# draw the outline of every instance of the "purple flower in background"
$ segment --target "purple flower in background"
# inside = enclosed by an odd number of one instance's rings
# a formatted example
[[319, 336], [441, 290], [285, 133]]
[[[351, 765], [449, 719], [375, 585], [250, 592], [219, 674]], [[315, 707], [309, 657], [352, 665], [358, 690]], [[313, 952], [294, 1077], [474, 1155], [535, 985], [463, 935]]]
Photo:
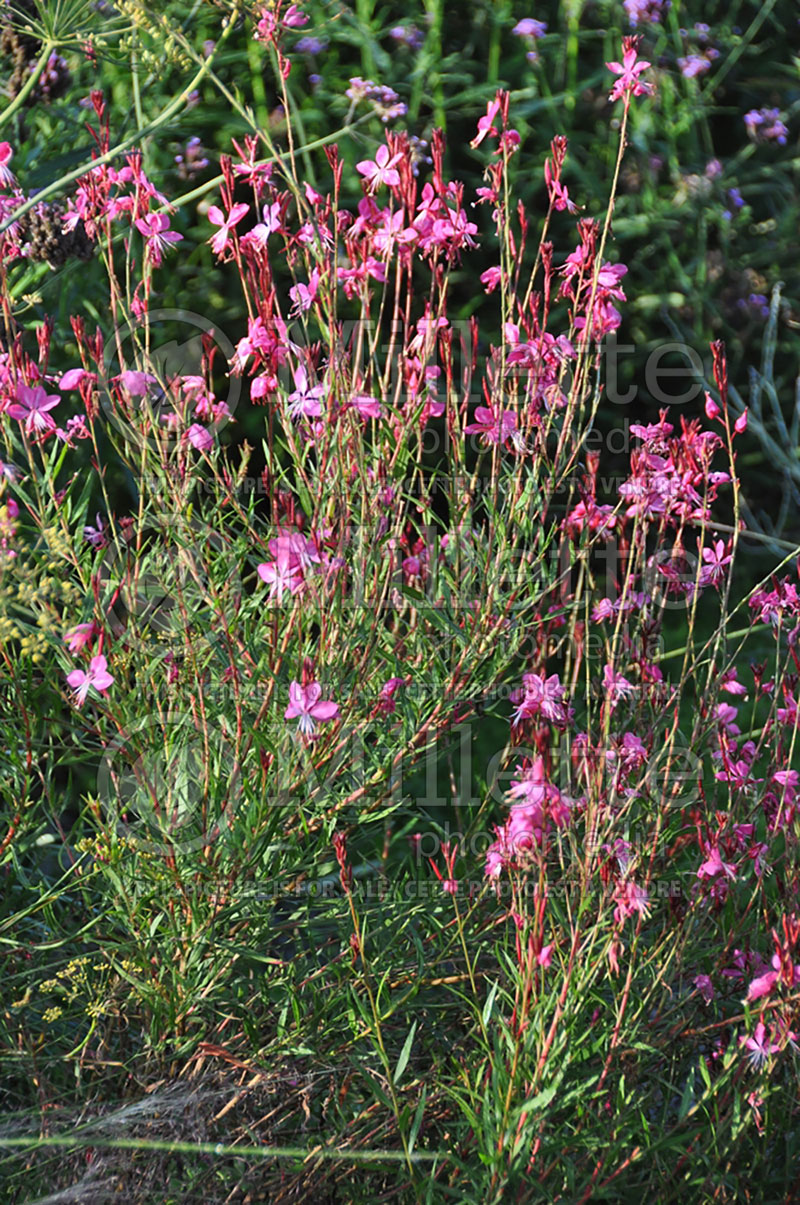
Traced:
[[748, 134], [753, 140], [760, 142], [776, 141], [780, 145], [786, 145], [788, 129], [781, 119], [779, 110], [763, 108], [759, 110], [754, 109], [745, 114], [744, 119]]
[[327, 49], [328, 43], [326, 39], [310, 36], [305, 36], [298, 39], [295, 45], [295, 50], [299, 52], [311, 55], [316, 55], [323, 52]]
[[749, 316], [757, 317], [763, 320], [768, 319], [770, 314], [770, 307], [768, 298], [762, 294], [751, 293], [746, 299], [740, 298], [737, 303], [737, 307]]
[[209, 161], [204, 154], [204, 150], [201, 140], [198, 136], [193, 136], [187, 142], [184, 152], [175, 156], [175, 161], [178, 166], [178, 173], [181, 179], [187, 179], [192, 177], [208, 166]]
[[419, 49], [424, 44], [424, 34], [413, 24], [406, 26], [396, 26], [391, 29], [389, 36], [400, 45], [404, 45], [413, 50]]
[[539, 38], [544, 36], [547, 31], [547, 24], [532, 18], [526, 18], [519, 21], [514, 27], [512, 31], [514, 35], [522, 37]]
[[660, 22], [665, 11], [670, 7], [669, 0], [623, 0], [625, 10], [631, 25], [635, 27], [639, 24], [654, 24]]
[[86, 525], [83, 530], [84, 539], [95, 548], [103, 547], [107, 542], [107, 538], [104, 524], [101, 517], [98, 513], [96, 516], [96, 526]]
[[710, 69], [711, 63], [710, 59], [704, 55], [691, 54], [686, 57], [682, 57], [677, 60], [681, 72], [685, 78], [691, 79], [703, 74]]

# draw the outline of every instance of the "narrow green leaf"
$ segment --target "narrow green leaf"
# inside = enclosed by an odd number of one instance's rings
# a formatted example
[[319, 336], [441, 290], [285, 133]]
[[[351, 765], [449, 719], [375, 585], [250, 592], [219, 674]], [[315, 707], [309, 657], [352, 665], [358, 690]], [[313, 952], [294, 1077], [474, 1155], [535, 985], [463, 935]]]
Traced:
[[395, 1084], [399, 1084], [402, 1075], [408, 1063], [412, 1048], [417, 1024], [415, 1020], [407, 1036], [396, 1065], [394, 1076], [394, 1080]]
[[484, 1026], [487, 1025], [492, 1012], [499, 985], [499, 981], [495, 981], [483, 1007], [482, 1018]]
[[427, 1088], [423, 1085], [422, 1093], [416, 1109], [409, 1136], [409, 1152], [413, 1151], [423, 1118], [427, 1094]]

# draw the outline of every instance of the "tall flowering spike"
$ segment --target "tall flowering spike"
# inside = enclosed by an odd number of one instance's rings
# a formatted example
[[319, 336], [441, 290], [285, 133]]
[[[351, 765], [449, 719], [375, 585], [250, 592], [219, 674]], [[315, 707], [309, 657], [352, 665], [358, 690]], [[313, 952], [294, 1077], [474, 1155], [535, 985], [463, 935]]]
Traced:
[[554, 138], [551, 144], [551, 158], [545, 160], [544, 175], [550, 201], [554, 208], [559, 211], [566, 210], [573, 214], [578, 211], [578, 207], [570, 200], [567, 189], [560, 181], [560, 177], [567, 151], [567, 140], [564, 136], [560, 135]]
[[652, 93], [653, 89], [652, 85], [642, 82], [639, 78], [642, 72], [651, 66], [650, 62], [644, 60], [638, 61], [638, 50], [641, 39], [637, 37], [624, 37], [623, 42], [623, 58], [622, 63], [615, 61], [606, 63], [607, 67], [619, 77], [614, 83], [609, 99], [613, 101], [623, 98], [627, 101], [633, 96], [639, 96]]
[[353, 878], [353, 872], [348, 860], [347, 851], [347, 841], [345, 832], [336, 831], [333, 835], [332, 840], [337, 861], [340, 871], [340, 879], [344, 892], [348, 893], [352, 890]]
[[726, 349], [724, 341], [716, 340], [710, 344], [713, 360], [713, 374], [722, 402], [723, 409], [727, 409], [728, 387]]

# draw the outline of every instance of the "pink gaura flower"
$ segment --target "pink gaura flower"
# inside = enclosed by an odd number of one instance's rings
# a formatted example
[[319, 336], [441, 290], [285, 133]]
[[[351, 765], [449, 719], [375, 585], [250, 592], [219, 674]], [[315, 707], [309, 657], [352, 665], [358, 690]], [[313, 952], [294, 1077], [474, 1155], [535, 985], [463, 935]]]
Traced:
[[477, 135], [470, 143], [471, 148], [477, 148], [487, 136], [497, 137], [498, 133], [497, 129], [493, 125], [494, 120], [500, 110], [500, 101], [496, 98], [487, 104], [487, 111], [485, 115], [479, 119], [477, 127], [478, 131]]
[[234, 204], [226, 218], [222, 210], [214, 205], [210, 206], [208, 212], [209, 220], [215, 225], [221, 227], [209, 241], [216, 256], [222, 256], [229, 248], [231, 244], [231, 232], [249, 210], [250, 205], [242, 202]]
[[92, 547], [97, 548], [104, 547], [107, 543], [107, 535], [104, 523], [100, 515], [96, 514], [94, 526], [90, 525], [84, 526], [83, 531], [84, 538]]
[[17, 387], [16, 394], [17, 400], [7, 407], [7, 412], [10, 416], [24, 423], [27, 434], [44, 434], [55, 430], [55, 422], [50, 416], [48, 412], [58, 405], [61, 398], [57, 395], [47, 395], [42, 386], [30, 386], [20, 382]]
[[707, 859], [700, 867], [697, 872], [697, 877], [702, 879], [707, 878], [714, 878], [721, 874], [730, 879], [736, 879], [736, 868], [734, 864], [723, 862], [718, 846], [715, 844], [706, 849]]
[[281, 24], [286, 28], [298, 28], [307, 24], [310, 18], [302, 11], [298, 5], [291, 2], [281, 17]]
[[377, 149], [375, 161], [365, 160], [356, 164], [356, 170], [367, 179], [369, 193], [375, 192], [383, 184], [392, 187], [400, 185], [400, 177], [394, 165], [401, 160], [402, 156], [398, 153], [391, 155], [389, 149], [386, 145], [382, 145]]
[[359, 414], [363, 419], [379, 419], [383, 417], [383, 408], [381, 402], [377, 399], [370, 395], [359, 393], [353, 396], [350, 400], [350, 404]]
[[210, 431], [200, 423], [194, 423], [187, 430], [184, 437], [195, 449], [205, 452], [209, 451], [213, 445], [213, 437]]
[[653, 91], [652, 85], [641, 82], [639, 78], [640, 74], [652, 65], [646, 60], [637, 61], [638, 49], [640, 39], [636, 37], [624, 37], [623, 42], [623, 59], [621, 65], [618, 61], [607, 62], [606, 67], [620, 77], [614, 83], [609, 99], [615, 101], [623, 97], [644, 95]]
[[67, 683], [75, 692], [75, 701], [77, 706], [81, 707], [85, 701], [91, 687], [103, 695], [112, 684], [114, 679], [107, 671], [107, 662], [105, 656], [99, 655], [91, 660], [88, 673], [80, 669], [73, 670], [67, 676]]
[[646, 918], [650, 909], [648, 891], [637, 885], [630, 879], [625, 879], [618, 884], [615, 890], [614, 897], [616, 904], [614, 911], [615, 921], [619, 924], [636, 912]]
[[714, 997], [714, 990], [712, 982], [710, 978], [707, 974], [698, 974], [692, 982], [706, 1004], [710, 1003]]
[[747, 688], [737, 680], [737, 671], [735, 667], [724, 672], [720, 681], [720, 688], [733, 695], [747, 698]]
[[483, 445], [504, 444], [509, 440], [513, 441], [517, 430], [517, 415], [511, 410], [501, 411], [498, 417], [490, 408], [477, 406], [474, 415], [475, 421], [464, 428], [465, 434], [480, 434]]
[[0, 143], [0, 184], [4, 187], [14, 186], [15, 178], [8, 165], [13, 157], [13, 151], [11, 146], [7, 141]]
[[93, 641], [96, 631], [94, 622], [78, 624], [64, 633], [63, 640], [69, 650], [73, 655], [77, 655]]
[[554, 674], [547, 678], [542, 674], [530, 672], [522, 675], [523, 690], [511, 693], [510, 701], [517, 706], [511, 724], [516, 727], [523, 719], [532, 718], [539, 714], [560, 727], [565, 727], [572, 719], [572, 710], [564, 701], [565, 688], [561, 684], [558, 674]]
[[135, 221], [135, 226], [145, 239], [147, 255], [154, 266], [159, 266], [162, 261], [163, 253], [169, 249], [170, 245], [182, 240], [184, 236], [169, 229], [169, 219], [167, 215], [152, 213]]
[[635, 692], [637, 687], [622, 675], [616, 672], [610, 664], [604, 665], [603, 684], [609, 698], [612, 712], [621, 699]]
[[490, 294], [501, 283], [502, 277], [502, 269], [498, 266], [493, 266], [482, 273], [480, 279], [485, 288], [485, 293]]
[[772, 970], [759, 975], [750, 982], [747, 994], [743, 1002], [747, 1004], [751, 1003], [771, 993], [780, 976], [779, 970]]
[[[305, 584], [303, 572], [304, 565], [302, 555], [295, 547], [293, 537], [281, 537], [270, 542], [270, 549], [276, 557], [275, 561], [262, 563], [257, 566], [257, 571], [262, 581], [269, 586], [269, 598], [282, 602], [285, 592], [293, 595], [301, 591]], [[298, 541], [303, 544], [302, 537], [298, 537]]]
[[125, 370], [112, 380], [119, 382], [130, 396], [145, 396], [150, 385], [156, 383], [157, 379], [154, 375], [146, 372], [133, 370]]
[[748, 1060], [753, 1068], [758, 1069], [766, 1062], [769, 1056], [777, 1052], [780, 1048], [779, 1044], [770, 1040], [774, 1033], [769, 1038], [763, 1020], [759, 1020], [751, 1037], [742, 1036], [739, 1041], [749, 1050]]
[[292, 681], [289, 689], [290, 703], [284, 714], [287, 720], [297, 718], [299, 731], [303, 736], [314, 736], [318, 722], [325, 722], [339, 715], [339, 705], [331, 700], [321, 700], [322, 687], [316, 680], [305, 686], [296, 681]]
[[789, 960], [782, 969], [780, 954], [776, 952], [771, 959], [772, 970], [763, 971], [750, 982], [747, 994], [742, 1003], [749, 1004], [770, 994], [780, 980], [790, 987], [797, 987], [800, 982], [800, 965], [793, 965]]
[[73, 390], [79, 388], [84, 379], [88, 379], [93, 382], [96, 381], [96, 374], [86, 372], [82, 367], [69, 370], [63, 374], [58, 383], [60, 389], [65, 390]]
[[294, 317], [309, 310], [316, 299], [320, 280], [319, 271], [315, 268], [311, 273], [308, 283], [301, 283], [289, 289], [289, 296], [294, 304], [290, 316]]
[[295, 389], [288, 397], [290, 417], [320, 418], [322, 414], [322, 401], [325, 395], [325, 387], [321, 384], [311, 385], [305, 367], [301, 365], [293, 371]]

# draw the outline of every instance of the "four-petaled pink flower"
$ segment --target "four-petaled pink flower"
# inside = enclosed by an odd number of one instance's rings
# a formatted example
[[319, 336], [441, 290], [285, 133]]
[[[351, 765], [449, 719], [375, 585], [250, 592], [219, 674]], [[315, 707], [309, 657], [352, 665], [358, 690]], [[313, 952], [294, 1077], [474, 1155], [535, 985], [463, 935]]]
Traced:
[[375, 161], [365, 160], [356, 164], [356, 170], [368, 179], [368, 192], [374, 192], [384, 183], [391, 187], [400, 185], [400, 176], [394, 165], [401, 160], [402, 156], [398, 153], [390, 157], [389, 147], [382, 145], [377, 150]]
[[93, 688], [101, 693], [105, 693], [115, 680], [107, 671], [107, 662], [105, 656], [99, 655], [91, 660], [88, 673], [80, 669], [75, 669], [67, 675], [67, 683], [76, 693], [75, 703], [80, 708], [86, 700], [89, 689]]
[[280, 603], [285, 593], [295, 594], [302, 589], [304, 583], [301, 569], [297, 563], [293, 563], [289, 551], [285, 549], [279, 549], [275, 561], [262, 563], [257, 566], [257, 571], [262, 581], [270, 586], [269, 599], [276, 598]]
[[301, 365], [293, 373], [295, 389], [288, 397], [289, 411], [292, 418], [302, 417], [315, 418], [321, 417], [322, 411], [322, 400], [325, 394], [325, 387], [321, 384], [311, 385], [305, 367]]
[[305, 686], [296, 681], [292, 681], [289, 688], [290, 703], [285, 712], [285, 720], [298, 718], [298, 730], [305, 736], [313, 736], [318, 722], [324, 722], [335, 718], [339, 713], [339, 705], [332, 701], [321, 699], [322, 687], [318, 682], [312, 682]]
[[704, 547], [702, 551], [702, 559], [704, 563], [701, 568], [699, 581], [701, 586], [710, 585], [717, 587], [724, 582], [726, 566], [730, 564], [732, 558], [724, 541], [720, 539], [713, 542], [711, 547]]
[[636, 686], [614, 670], [610, 664], [604, 665], [603, 684], [609, 696], [611, 710], [613, 711], [620, 699], [635, 692]]
[[315, 268], [311, 273], [308, 283], [299, 283], [289, 289], [289, 296], [294, 304], [290, 316], [294, 317], [310, 309], [317, 296], [320, 279], [320, 272]]
[[242, 202], [234, 204], [226, 218], [222, 210], [214, 205], [210, 206], [208, 212], [209, 220], [215, 225], [221, 227], [209, 241], [215, 254], [219, 256], [223, 255], [229, 247], [231, 242], [230, 232], [249, 210], [250, 205]]
[[464, 428], [465, 434], [480, 434], [482, 444], [502, 444], [509, 440], [513, 441], [517, 430], [517, 416], [512, 410], [500, 411], [499, 415], [495, 415], [494, 411], [487, 407], [477, 406], [474, 415], [475, 421]]
[[7, 412], [11, 417], [24, 422], [27, 434], [50, 432], [55, 429], [55, 422], [48, 413], [61, 401], [59, 395], [47, 395], [41, 386], [30, 386], [20, 382], [17, 387], [16, 393], [17, 401], [10, 404], [7, 408]]
[[183, 235], [169, 229], [169, 219], [167, 215], [152, 213], [135, 221], [135, 225], [146, 241], [146, 251], [147, 255], [154, 266], [160, 266], [163, 254], [174, 243], [183, 239]]
[[638, 48], [640, 39], [636, 37], [624, 37], [623, 42], [623, 60], [621, 64], [616, 61], [606, 63], [607, 67], [620, 77], [614, 83], [609, 99], [615, 101], [623, 97], [644, 95], [653, 91], [652, 85], [640, 82], [639, 75], [651, 65], [647, 60], [637, 61]]
[[748, 1059], [751, 1065], [756, 1069], [760, 1068], [770, 1055], [780, 1050], [779, 1044], [771, 1041], [767, 1038], [767, 1033], [763, 1021], [759, 1020], [751, 1037], [741, 1037], [740, 1041], [750, 1052]]

